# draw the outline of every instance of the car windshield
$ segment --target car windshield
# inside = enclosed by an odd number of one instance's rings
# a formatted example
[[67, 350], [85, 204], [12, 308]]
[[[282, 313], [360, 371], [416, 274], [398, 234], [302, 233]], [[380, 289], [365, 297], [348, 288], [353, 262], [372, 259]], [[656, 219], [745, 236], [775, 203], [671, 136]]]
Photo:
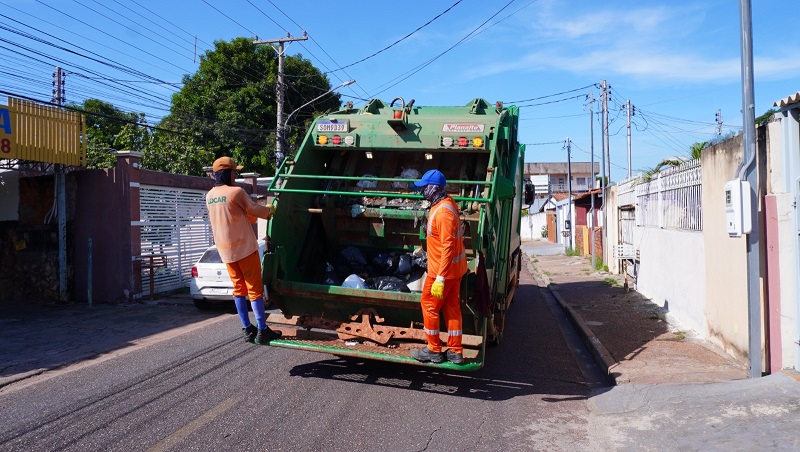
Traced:
[[222, 262], [217, 249], [215, 248], [211, 248], [206, 251], [200, 259], [198, 263], [220, 263]]

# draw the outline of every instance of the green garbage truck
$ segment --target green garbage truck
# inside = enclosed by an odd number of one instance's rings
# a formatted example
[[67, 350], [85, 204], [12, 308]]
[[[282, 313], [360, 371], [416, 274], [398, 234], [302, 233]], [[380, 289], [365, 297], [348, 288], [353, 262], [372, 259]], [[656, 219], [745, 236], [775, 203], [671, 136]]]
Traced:
[[[519, 108], [477, 98], [462, 106], [417, 106], [398, 97], [388, 103], [374, 98], [358, 109], [349, 104], [341, 110], [315, 118], [295, 155], [282, 161], [269, 188], [275, 195], [276, 212], [268, 226], [269, 246], [261, 264], [270, 299], [281, 311], [268, 317], [268, 321], [283, 332], [282, 338], [270, 342], [272, 346], [327, 353], [339, 356], [387, 361], [464, 371], [482, 368], [489, 344], [501, 343], [506, 318], [518, 285], [521, 264], [520, 221], [525, 147], [517, 142]], [[439, 169], [447, 178], [446, 190], [460, 207], [469, 270], [461, 282], [460, 300], [463, 319], [464, 365], [420, 363], [410, 357], [410, 351], [426, 344], [419, 296], [426, 273], [426, 202], [413, 183], [428, 169]], [[441, 338], [446, 341], [445, 327]]]

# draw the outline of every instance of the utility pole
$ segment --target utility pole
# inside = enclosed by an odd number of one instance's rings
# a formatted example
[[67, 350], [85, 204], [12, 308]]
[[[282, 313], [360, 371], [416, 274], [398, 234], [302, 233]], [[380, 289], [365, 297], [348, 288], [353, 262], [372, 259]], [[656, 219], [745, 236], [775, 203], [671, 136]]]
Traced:
[[[58, 254], [59, 276], [59, 298], [61, 302], [67, 302], [67, 263], [66, 240], [66, 175], [61, 165], [54, 165], [55, 172], [54, 177], [56, 188], [56, 205], [58, 228]], [[60, 107], [64, 104], [65, 84], [65, 75], [63, 71], [60, 67], [56, 67], [53, 77], [53, 102]]]
[[757, 378], [762, 376], [761, 360], [762, 356], [761, 349], [762, 330], [761, 325], [760, 268], [758, 205], [760, 193], [758, 182], [758, 171], [755, 126], [752, 32], [751, 0], [740, 0], [741, 52], [743, 138], [744, 156], [737, 175], [739, 179], [749, 182], [751, 193], [751, 205], [741, 207], [750, 210], [752, 228], [747, 237], [747, 274], [749, 353], [749, 378]]
[[603, 88], [604, 94], [603, 99], [604, 105], [603, 109], [604, 113], [604, 121], [603, 128], [605, 136], [605, 154], [606, 176], [610, 179], [610, 152], [609, 129], [608, 99], [609, 94], [608, 91], [608, 86], [605, 80], [603, 82]]
[[601, 208], [603, 215], [601, 240], [603, 248], [603, 263], [610, 261], [607, 259], [608, 247], [606, 242], [607, 232], [607, 217], [606, 213], [607, 185], [607, 177], [610, 177], [610, 164], [608, 172], [606, 171], [607, 165], [606, 166], [609, 142], [608, 141], [608, 113], [607, 102], [608, 98], [607, 85], [607, 80], [602, 80], [603, 98], [603, 116], [601, 135], [601, 143], [603, 144], [602, 163], [602, 194], [603, 200]]
[[276, 173], [279, 166], [285, 155], [285, 132], [283, 119], [284, 101], [285, 86], [284, 81], [284, 44], [296, 41], [301, 41], [309, 39], [304, 31], [302, 37], [292, 37], [288, 32], [286, 37], [282, 38], [267, 40], [256, 40], [252, 42], [257, 45], [264, 44], [278, 44], [278, 73], [276, 89], [277, 97], [277, 116], [276, 139], [276, 151], [275, 155], [276, 163]]
[[630, 100], [626, 100], [627, 124], [627, 179], [631, 179], [631, 165], [632, 161], [631, 146], [631, 107]]
[[592, 271], [594, 270], [596, 265], [595, 248], [595, 229], [596, 227], [595, 222], [596, 214], [595, 216], [594, 194], [591, 192], [594, 188], [596, 177], [594, 171], [594, 147], [593, 124], [594, 119], [593, 114], [593, 106], [594, 100], [592, 91], [590, 91], [590, 141], [590, 148], [591, 160], [590, 167], [591, 175], [590, 198], [590, 219], [591, 217], [590, 229], [591, 239], [590, 237]]
[[566, 142], [566, 146], [568, 158], [568, 208], [568, 216], [567, 220], [570, 227], [569, 228], [570, 235], [569, 236], [569, 248], [574, 250], [574, 229], [572, 219], [573, 206], [572, 195], [572, 188], [571, 165], [571, 144], [570, 139], [571, 138], [567, 137]]
[[722, 130], [723, 120], [721, 113], [721, 109], [718, 109], [717, 111], [715, 120], [717, 124], [717, 134], [718, 136], [722, 134]]

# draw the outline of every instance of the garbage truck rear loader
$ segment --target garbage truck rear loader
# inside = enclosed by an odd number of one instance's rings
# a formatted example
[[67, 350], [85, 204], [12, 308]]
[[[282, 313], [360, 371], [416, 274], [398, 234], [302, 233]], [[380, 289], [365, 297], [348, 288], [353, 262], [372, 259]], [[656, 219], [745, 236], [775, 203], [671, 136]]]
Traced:
[[[475, 370], [483, 366], [487, 342], [498, 344], [502, 339], [506, 315], [517, 288], [521, 262], [519, 234], [523, 178], [524, 146], [517, 143], [518, 108], [476, 98], [464, 106], [446, 107], [415, 106], [398, 97], [388, 104], [374, 98], [361, 108], [348, 108], [315, 118], [295, 157], [283, 161], [269, 189], [276, 194], [276, 212], [269, 225], [270, 246], [262, 261], [264, 282], [270, 287], [269, 297], [282, 311], [269, 316], [268, 321], [279, 326], [284, 336], [270, 343], [274, 346], [457, 370]], [[419, 296], [425, 276], [426, 202], [412, 183], [428, 169], [439, 169], [447, 177], [446, 189], [460, 207], [469, 270], [460, 283], [465, 365], [420, 363], [411, 358], [410, 351], [426, 344]]]

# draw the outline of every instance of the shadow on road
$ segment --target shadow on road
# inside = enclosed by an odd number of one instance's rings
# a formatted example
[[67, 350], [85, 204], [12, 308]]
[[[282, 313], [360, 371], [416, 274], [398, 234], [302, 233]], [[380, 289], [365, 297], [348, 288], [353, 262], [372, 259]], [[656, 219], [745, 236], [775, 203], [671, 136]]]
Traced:
[[583, 375], [567, 345], [562, 333], [552, 315], [540, 290], [526, 270], [522, 271], [520, 287], [506, 319], [506, 328], [503, 341], [499, 346], [487, 348], [485, 366], [480, 370], [468, 373], [450, 373], [429, 367], [412, 366], [386, 362], [345, 358], [327, 359], [297, 366], [290, 371], [290, 375], [300, 377], [350, 381], [361, 384], [387, 386], [411, 390], [488, 400], [505, 400], [521, 396], [536, 394], [548, 395], [547, 401], [579, 400], [587, 398], [592, 388]]

